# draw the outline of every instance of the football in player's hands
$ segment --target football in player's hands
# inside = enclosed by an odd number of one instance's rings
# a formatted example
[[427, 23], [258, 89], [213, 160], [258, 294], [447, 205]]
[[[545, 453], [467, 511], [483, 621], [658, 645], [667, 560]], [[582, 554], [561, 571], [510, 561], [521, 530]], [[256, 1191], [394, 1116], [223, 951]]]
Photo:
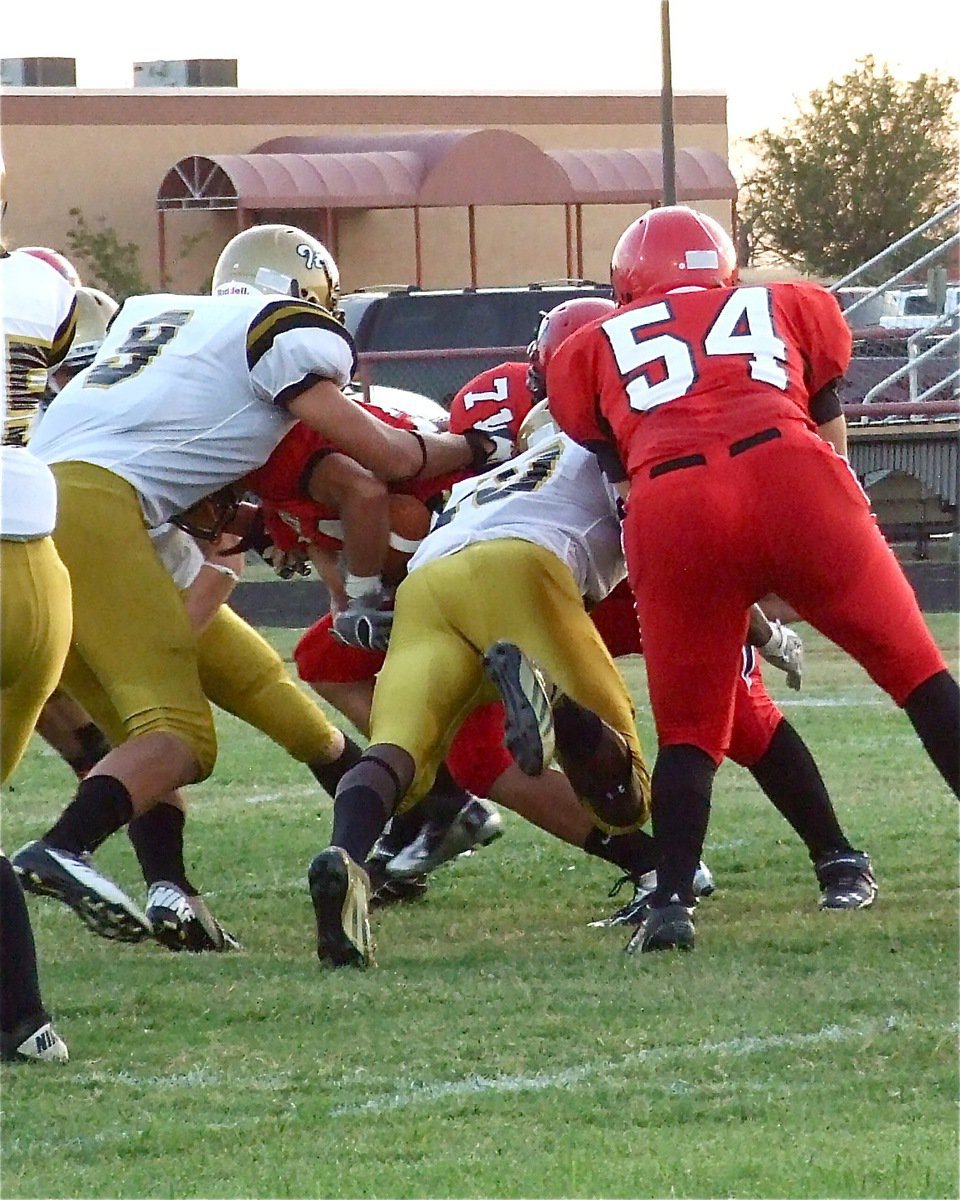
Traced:
[[409, 560], [429, 530], [431, 514], [423, 502], [413, 496], [397, 493], [389, 497], [390, 531], [389, 546], [382, 573], [384, 581], [392, 586], [397, 586], [404, 577]]

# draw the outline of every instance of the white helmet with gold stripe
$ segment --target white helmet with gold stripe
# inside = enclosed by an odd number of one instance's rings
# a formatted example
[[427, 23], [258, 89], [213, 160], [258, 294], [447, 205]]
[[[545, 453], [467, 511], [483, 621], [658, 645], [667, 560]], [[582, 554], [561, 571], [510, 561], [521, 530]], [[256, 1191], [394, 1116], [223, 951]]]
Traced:
[[290, 296], [317, 304], [335, 316], [340, 317], [338, 304], [340, 289], [339, 272], [333, 257], [317, 238], [293, 226], [275, 224], [255, 226], [236, 235], [222, 250], [214, 271], [212, 291], [214, 295], [244, 294], [252, 292]]

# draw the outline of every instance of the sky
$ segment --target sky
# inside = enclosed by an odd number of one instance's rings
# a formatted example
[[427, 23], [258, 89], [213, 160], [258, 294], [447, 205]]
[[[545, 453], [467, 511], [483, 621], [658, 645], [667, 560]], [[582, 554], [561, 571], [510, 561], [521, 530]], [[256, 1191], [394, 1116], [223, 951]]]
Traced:
[[[661, 79], [661, 0], [476, 0], [471, 4], [430, 0], [287, 0], [278, 6], [205, 0], [161, 0], [139, 5], [133, 0], [100, 0], [90, 9], [65, 0], [47, 0], [41, 21], [29, 4], [7, 5], [0, 27], [2, 57], [74, 56], [79, 88], [132, 87], [134, 63], [163, 59], [236, 58], [240, 88], [269, 91], [400, 93], [632, 92], [659, 91]], [[855, 68], [857, 60], [870, 53], [904, 80], [932, 70], [960, 77], [960, 5], [953, 0], [882, 4], [848, 0], [669, 0], [674, 92], [703, 91], [726, 93], [731, 150], [752, 133], [788, 121], [809, 93]]]

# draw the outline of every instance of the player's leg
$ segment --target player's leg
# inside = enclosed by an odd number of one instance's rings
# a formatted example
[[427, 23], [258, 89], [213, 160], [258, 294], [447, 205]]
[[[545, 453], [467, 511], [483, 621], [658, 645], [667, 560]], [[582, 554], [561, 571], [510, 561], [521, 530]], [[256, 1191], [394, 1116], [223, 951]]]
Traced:
[[110, 744], [104, 734], [80, 705], [60, 689], [56, 689], [42, 709], [35, 730], [65, 760], [80, 780], [110, 751]]
[[820, 891], [820, 909], [856, 909], [870, 906], [878, 893], [868, 854], [855, 849], [843, 831], [824, 782], [810, 750], [767, 692], [760, 669], [759, 656], [751, 646], [744, 646], [742, 669], [738, 677], [733, 724], [728, 757], [751, 772], [761, 789], [802, 840], [813, 863]]
[[880, 687], [906, 712], [931, 760], [955, 794], [960, 795], [960, 690], [929, 630], [909, 582], [869, 510], [867, 499], [846, 464], [820, 443], [800, 447], [787, 459], [782, 484], [792, 495], [803, 496], [803, 505], [792, 505], [778, 495], [773, 516], [779, 542], [766, 546], [766, 555], [777, 564], [774, 588], [801, 616], [857, 660]]
[[[0, 598], [0, 703], [3, 719], [0, 728], [0, 782], [5, 782], [22, 757], [42, 705], [58, 681], [69, 643], [72, 624], [70, 579], [49, 538], [20, 543], [0, 540], [0, 570], [4, 579]], [[66, 1045], [54, 1030], [42, 999], [35, 944], [22, 888], [6, 855], [0, 857], [0, 1028], [3, 1060], [27, 1059], [64, 1062], [69, 1057]]]
[[[463, 612], [459, 627], [471, 643], [486, 647], [488, 668], [507, 704], [508, 724], [512, 714], [522, 714], [515, 724], [534, 730], [542, 726], [543, 701], [531, 686], [527, 667], [508, 647], [516, 646], [546, 674], [560, 693], [552, 698], [554, 709], [553, 727], [558, 757], [576, 792], [599, 826], [612, 833], [641, 826], [649, 812], [648, 772], [636, 730], [633, 706], [624, 682], [587, 613], [572, 573], [555, 555], [541, 547], [512, 538], [471, 546], [472, 575], [470, 595], [483, 595], [485, 602]], [[525, 702], [532, 712], [529, 721], [521, 721]], [[545, 764], [549, 753], [536, 756]], [[498, 642], [506, 648], [492, 651]]]
[[[80, 463], [56, 465], [60, 505], [55, 542], [72, 579], [74, 616], [73, 642], [62, 679], [66, 690], [110, 736], [110, 731], [97, 714], [106, 706], [115, 714], [125, 739], [100, 761], [80, 784], [74, 800], [33, 848], [27, 880], [39, 876], [38, 889], [59, 877], [60, 859], [48, 861], [50, 880], [37, 859], [55, 851], [72, 861], [84, 855], [171, 789], [209, 774], [217, 751], [211, 710], [202, 692], [196, 664], [195, 643], [178, 590], [153, 551], [134, 489], [111, 473]], [[114, 906], [118, 889], [87, 863], [76, 894], [53, 893], [79, 911], [86, 904]], [[22, 851], [12, 861], [19, 870]]]
[[345, 775], [337, 789], [330, 846], [315, 857], [307, 874], [316, 917], [318, 957], [338, 965], [365, 965], [372, 961], [373, 948], [367, 917], [369, 879], [361, 867], [394, 811], [406, 796], [409, 805], [427, 791], [457, 727], [477, 701], [483, 678], [478, 653], [452, 628], [445, 609], [449, 594], [434, 591], [434, 576], [441, 560], [414, 572], [398, 589], [389, 651], [377, 680], [371, 716], [371, 743], [358, 764]]

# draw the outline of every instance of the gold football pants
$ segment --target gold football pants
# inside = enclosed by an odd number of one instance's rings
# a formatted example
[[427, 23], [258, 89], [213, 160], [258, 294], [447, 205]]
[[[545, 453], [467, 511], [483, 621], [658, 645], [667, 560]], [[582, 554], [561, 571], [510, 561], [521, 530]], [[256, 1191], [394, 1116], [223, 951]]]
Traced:
[[50, 537], [27, 541], [0, 540], [0, 782], [5, 781], [17, 766], [27, 746], [43, 705], [56, 686], [70, 645], [72, 618], [70, 577]]
[[123, 739], [158, 731], [174, 734], [189, 745], [199, 765], [198, 780], [208, 776], [216, 759], [216, 734], [211, 710], [200, 683], [195, 639], [177, 587], [158, 557], [148, 536], [136, 490], [118, 475], [93, 465], [77, 462], [52, 464], [59, 492], [59, 513], [54, 538], [73, 585], [74, 634], [61, 685], [111, 738], [122, 729]]
[[201, 683], [208, 700], [264, 733], [298, 761], [307, 764], [330, 761], [338, 731], [321, 709], [294, 681], [277, 651], [233, 610], [223, 604], [202, 632], [197, 644]]
[[475, 543], [414, 570], [398, 589], [388, 654], [376, 682], [371, 719], [370, 744], [393, 743], [408, 752], [416, 764], [416, 776], [402, 806], [408, 809], [429, 787], [461, 722], [477, 705], [497, 698], [483, 671], [482, 654], [494, 641], [514, 642], [542, 668], [564, 693], [596, 714], [626, 739], [633, 760], [635, 788], [643, 796], [646, 819], [649, 801], [648, 775], [635, 725], [634, 710], [625, 683], [587, 613], [572, 573], [556, 555], [535, 544], [515, 538]]

